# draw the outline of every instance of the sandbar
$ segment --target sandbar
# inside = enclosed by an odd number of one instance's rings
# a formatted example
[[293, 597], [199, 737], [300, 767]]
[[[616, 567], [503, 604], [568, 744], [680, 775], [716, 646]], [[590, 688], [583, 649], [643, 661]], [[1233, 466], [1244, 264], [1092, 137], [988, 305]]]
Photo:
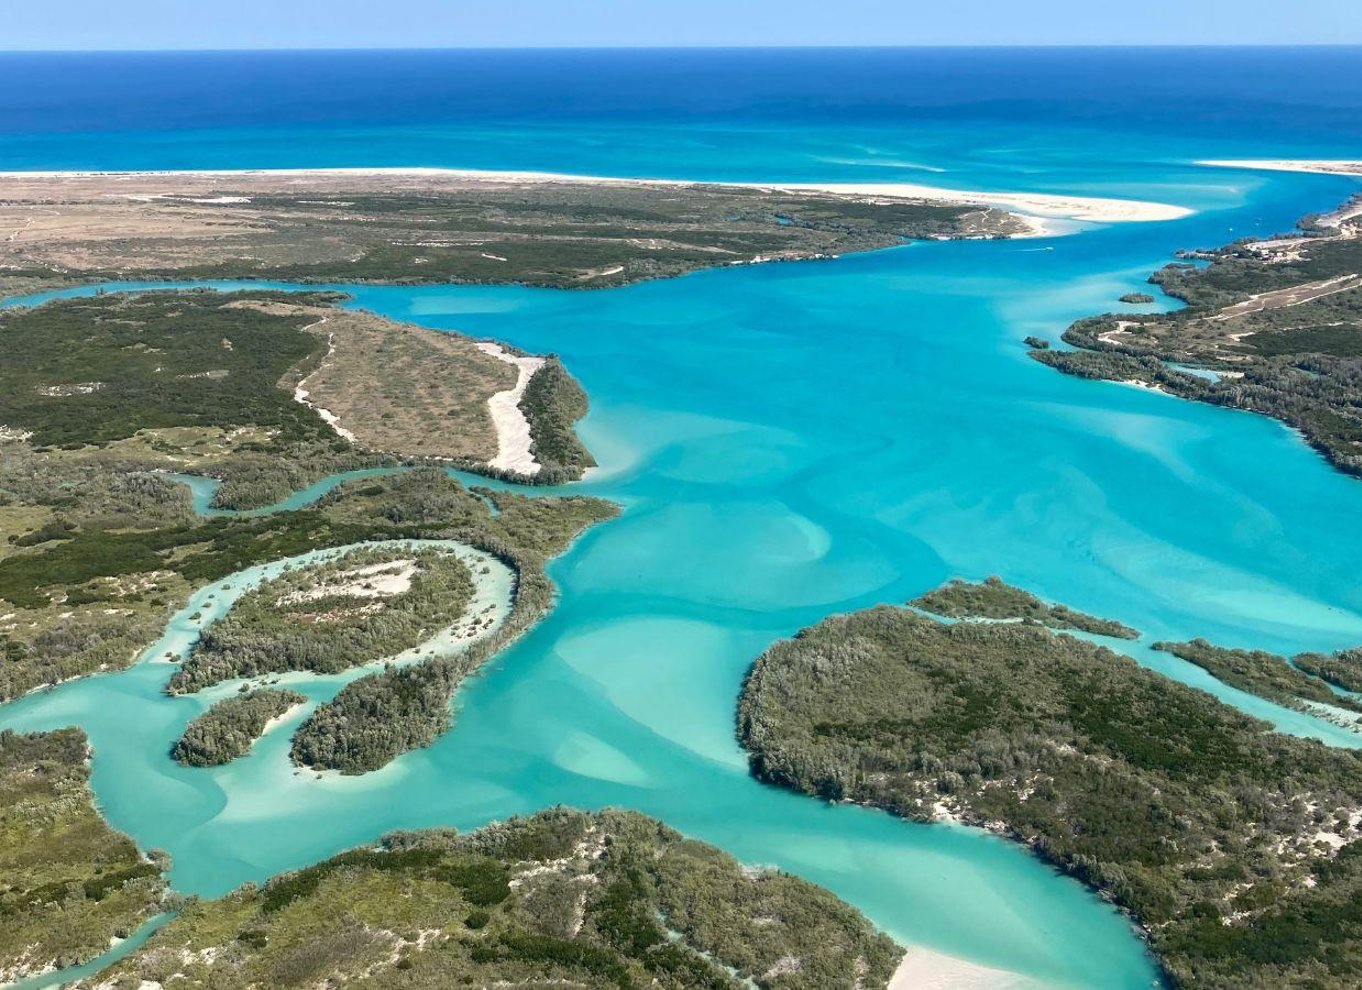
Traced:
[[1265, 171], [1280, 171], [1354, 176], [1362, 177], [1362, 161], [1334, 160], [1302, 160], [1290, 159], [1256, 160], [1247, 159], [1243, 160], [1199, 160], [1194, 163], [1202, 166], [1245, 169]]

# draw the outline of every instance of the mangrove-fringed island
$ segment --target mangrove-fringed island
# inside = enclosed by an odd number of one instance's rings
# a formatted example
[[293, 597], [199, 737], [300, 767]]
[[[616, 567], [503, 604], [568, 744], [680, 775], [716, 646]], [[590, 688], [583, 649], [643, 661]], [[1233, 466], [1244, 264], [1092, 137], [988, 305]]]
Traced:
[[1103, 647], [1031, 624], [937, 621], [906, 609], [886, 606], [824, 621], [761, 655], [747, 677], [739, 705], [738, 732], [757, 777], [822, 799], [869, 804], [916, 821], [965, 821], [1017, 840], [1132, 914], [1176, 987], [1350, 987], [1362, 966], [1362, 759], [1355, 753], [1270, 731], [1270, 726]]

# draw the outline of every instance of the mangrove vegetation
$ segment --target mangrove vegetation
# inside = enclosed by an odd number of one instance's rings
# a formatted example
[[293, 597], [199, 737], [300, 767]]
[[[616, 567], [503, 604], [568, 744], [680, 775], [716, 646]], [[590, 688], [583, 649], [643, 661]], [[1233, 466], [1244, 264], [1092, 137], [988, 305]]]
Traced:
[[0, 730], [0, 984], [87, 961], [107, 951], [111, 939], [124, 938], [163, 909], [166, 888], [161, 872], [169, 865], [162, 854], [144, 858], [130, 839], [110, 828], [98, 814], [89, 785], [88, 742], [77, 728], [27, 735]]
[[738, 732], [758, 778], [831, 801], [853, 800], [922, 822], [951, 816], [1010, 836], [1120, 905], [1138, 921], [1173, 984], [1179, 988], [1341, 990], [1357, 986], [1362, 963], [1362, 756], [1271, 731], [1270, 726], [1098, 645], [1022, 623], [942, 623], [905, 608], [883, 607], [826, 620], [762, 654], [747, 677], [740, 700]]
[[132, 990], [152, 984], [236, 990], [251, 987], [312, 987], [324, 980], [364, 990], [506, 985], [671, 990], [846, 990], [886, 985], [903, 951], [854, 910], [812, 884], [772, 870], [748, 871], [727, 855], [633, 812], [608, 811], [592, 814], [555, 809], [459, 835], [449, 831], [391, 834], [378, 847], [358, 849], [213, 901], [197, 901], [103, 978], [112, 990]]
[[991, 576], [982, 583], [973, 583], [957, 579], [912, 601], [912, 606], [940, 616], [960, 619], [1017, 620], [1041, 625], [1054, 629], [1068, 629], [1125, 639], [1138, 639], [1139, 632], [1121, 623], [1092, 616], [1069, 608], [1061, 604], [1047, 604], [1029, 592], [1009, 585], [996, 576]]
[[271, 721], [282, 716], [296, 706], [305, 703], [307, 699], [297, 692], [284, 689], [255, 689], [220, 700], [188, 724], [183, 734], [171, 749], [171, 757], [183, 765], [203, 767], [223, 765], [247, 753], [258, 738], [263, 735]]

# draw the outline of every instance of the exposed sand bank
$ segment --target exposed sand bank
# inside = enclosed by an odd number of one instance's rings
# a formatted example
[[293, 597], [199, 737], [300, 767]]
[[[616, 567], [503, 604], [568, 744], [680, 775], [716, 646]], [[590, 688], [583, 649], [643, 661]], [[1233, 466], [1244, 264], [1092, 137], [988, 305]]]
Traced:
[[1244, 160], [1198, 160], [1194, 164], [1203, 166], [1270, 171], [1281, 171], [1326, 174], [1362, 176], [1362, 161], [1334, 160], [1302, 160], [1288, 159], [1256, 160], [1246, 159]]
[[296, 178], [302, 182], [310, 177], [345, 176], [422, 176], [474, 183], [581, 183], [606, 185], [719, 186], [798, 192], [818, 192], [854, 198], [895, 199], [997, 207], [1046, 218], [1110, 222], [1141, 222], [1171, 220], [1190, 215], [1194, 211], [1180, 206], [1145, 201], [1036, 193], [1017, 193], [958, 190], [911, 183], [806, 183], [696, 182], [684, 180], [606, 177], [543, 172], [476, 170], [418, 167], [402, 167], [241, 170], [186, 170], [154, 172], [50, 171], [0, 171], [0, 178], [127, 177], [152, 175], [165, 176], [261, 176]]
[[291, 706], [280, 714], [269, 719], [262, 728], [257, 741], [275, 729], [292, 719], [307, 707], [307, 702], [299, 702]]
[[517, 382], [512, 389], [496, 393], [488, 399], [488, 405], [495, 427], [498, 440], [498, 454], [488, 463], [492, 468], [511, 471], [530, 476], [537, 474], [541, 468], [531, 452], [532, 439], [529, 424], [520, 408], [519, 404], [531, 378], [545, 363], [546, 358], [534, 356], [518, 356], [507, 351], [494, 342], [479, 342], [477, 347], [485, 353], [515, 366], [518, 372]]
[[1014, 973], [983, 966], [920, 947], [910, 947], [888, 985], [888, 990], [1021, 990], [1029, 983], [1026, 979]]

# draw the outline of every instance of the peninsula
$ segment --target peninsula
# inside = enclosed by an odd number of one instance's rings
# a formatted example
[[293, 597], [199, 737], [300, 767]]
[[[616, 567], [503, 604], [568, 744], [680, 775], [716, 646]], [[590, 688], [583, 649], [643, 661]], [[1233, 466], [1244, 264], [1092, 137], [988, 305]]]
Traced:
[[161, 911], [181, 912], [126, 959], [75, 986], [113, 990], [175, 986], [306, 987], [323, 980], [361, 987], [481, 985], [514, 979], [518, 984], [728, 990], [753, 986], [785, 990], [848, 990], [889, 985], [904, 951], [853, 909], [810, 883], [774, 870], [746, 868], [712, 846], [686, 839], [656, 821], [632, 812], [553, 809], [460, 835], [451, 830], [403, 833], [214, 900], [185, 902], [167, 892], [160, 874], [166, 862], [141, 857], [129, 840], [103, 825], [86, 787], [86, 742], [78, 729], [38, 735], [0, 734], [0, 862], [7, 867], [0, 893], [0, 980], [35, 975], [96, 956]]
[[0, 228], [10, 232], [0, 243], [0, 290], [17, 291], [53, 284], [124, 279], [265, 278], [290, 281], [519, 284], [568, 288], [606, 287], [726, 265], [827, 257], [891, 246], [913, 239], [1024, 237], [1051, 233], [1046, 221], [1054, 218], [1114, 222], [1176, 219], [1190, 212], [1180, 207], [1134, 201], [1042, 194], [968, 192], [907, 184], [730, 184], [415, 168], [133, 173], [0, 172]]
[[956, 579], [913, 600], [909, 605], [936, 615], [958, 619], [976, 619], [988, 621], [1018, 621], [1032, 623], [1056, 630], [1075, 630], [1129, 640], [1139, 639], [1139, 631], [1120, 623], [1073, 610], [1063, 605], [1050, 605], [1025, 590], [1007, 584], [995, 575], [982, 582], [974, 583]]
[[[1296, 231], [1266, 239], [1241, 241], [1215, 250], [1184, 252], [1185, 259], [1154, 274], [1150, 279], [1187, 308], [1159, 315], [1112, 314], [1079, 321], [1063, 334], [1074, 349], [1034, 348], [1030, 356], [1061, 371], [1083, 377], [1137, 383], [1186, 398], [1261, 413], [1280, 420], [1301, 431], [1306, 440], [1340, 470], [1362, 477], [1362, 416], [1358, 381], [1362, 371], [1362, 196], [1327, 214], [1304, 218]], [[1189, 373], [1189, 365], [1206, 373]]]
[[391, 834], [375, 848], [362, 848], [214, 901], [194, 903], [130, 957], [90, 984], [104, 990], [158, 987], [307, 987], [323, 981], [364, 988], [497, 985], [736, 990], [745, 987], [833, 990], [886, 986], [903, 951], [851, 908], [805, 881], [774, 871], [745, 869], [730, 857], [635, 813], [612, 811], [589, 814], [559, 808], [459, 835], [449, 831]]
[[882, 192], [595, 179], [567, 176], [412, 169], [163, 173], [11, 173], [0, 175], [0, 226], [12, 232], [0, 244], [0, 288], [122, 279], [263, 278], [307, 282], [486, 283], [578, 288], [606, 287], [724, 265], [823, 257], [890, 246], [915, 238], [1024, 236], [1036, 232], [1036, 223], [984, 203], [926, 196], [919, 190]]

